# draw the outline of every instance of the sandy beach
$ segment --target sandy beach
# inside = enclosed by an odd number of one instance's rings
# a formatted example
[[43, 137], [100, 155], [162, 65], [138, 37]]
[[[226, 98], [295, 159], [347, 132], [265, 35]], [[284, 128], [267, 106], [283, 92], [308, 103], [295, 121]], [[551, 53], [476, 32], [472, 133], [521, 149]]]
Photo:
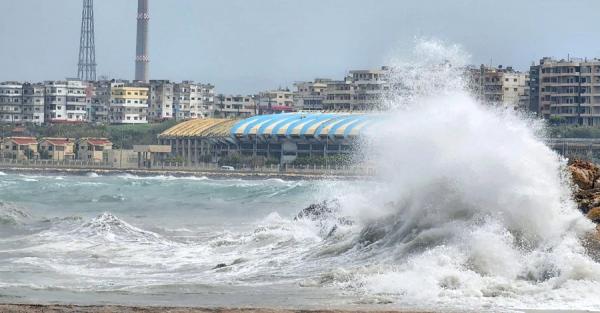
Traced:
[[[365, 311], [341, 310], [299, 310], [277, 309], [269, 309], [247, 308], [243, 309], [217, 308], [200, 308], [178, 307], [150, 307], [128, 306], [87, 306], [65, 305], [42, 305], [20, 304], [0, 304], [0, 312], [5, 313], [114, 313], [177, 313], [356, 313]], [[380, 313], [418, 313], [414, 311], [369, 311]]]

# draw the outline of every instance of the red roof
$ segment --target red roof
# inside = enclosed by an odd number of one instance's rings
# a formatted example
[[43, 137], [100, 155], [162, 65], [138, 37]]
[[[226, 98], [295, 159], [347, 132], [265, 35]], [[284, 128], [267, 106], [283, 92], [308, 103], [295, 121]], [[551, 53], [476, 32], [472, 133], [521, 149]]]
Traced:
[[44, 138], [44, 141], [46, 141], [52, 145], [59, 146], [63, 146], [73, 142], [73, 140], [71, 140], [68, 138]]
[[33, 137], [14, 137], [10, 138], [6, 138], [12, 141], [14, 143], [18, 145], [22, 145], [37, 144], [37, 139]]

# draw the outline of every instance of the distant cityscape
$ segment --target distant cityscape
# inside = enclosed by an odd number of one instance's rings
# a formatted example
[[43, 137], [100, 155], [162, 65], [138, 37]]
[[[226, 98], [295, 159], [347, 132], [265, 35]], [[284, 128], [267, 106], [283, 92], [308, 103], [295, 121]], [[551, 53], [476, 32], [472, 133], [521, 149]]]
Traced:
[[[340, 79], [317, 78], [312, 81], [294, 83], [294, 89], [282, 88], [264, 91], [254, 95], [216, 94], [215, 85], [190, 81], [174, 82], [166, 80], [152, 80], [148, 82], [120, 80], [90, 80], [70, 79], [35, 83], [10, 81], [0, 83], [0, 122], [18, 124], [72, 123], [131, 124], [214, 117], [239, 119], [255, 115], [302, 111], [366, 112], [378, 110], [382, 101], [393, 87], [391, 76], [394, 69], [384, 66], [378, 69], [366, 70], [350, 70], [347, 76]], [[560, 59], [543, 58], [527, 72], [518, 71], [509, 66], [472, 66], [465, 69], [468, 85], [474, 95], [482, 102], [531, 112], [554, 123], [572, 125], [600, 126], [600, 59]]]

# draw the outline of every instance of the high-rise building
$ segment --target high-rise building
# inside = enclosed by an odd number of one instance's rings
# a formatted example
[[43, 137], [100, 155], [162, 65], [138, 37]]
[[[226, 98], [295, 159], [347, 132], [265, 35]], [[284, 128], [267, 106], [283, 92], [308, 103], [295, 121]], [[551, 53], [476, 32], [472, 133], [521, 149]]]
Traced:
[[600, 126], [600, 60], [596, 59], [589, 60], [585, 59], [577, 59], [557, 60], [549, 58], [542, 58], [539, 64], [539, 88], [531, 93], [538, 93], [539, 115], [556, 123], [574, 125]]

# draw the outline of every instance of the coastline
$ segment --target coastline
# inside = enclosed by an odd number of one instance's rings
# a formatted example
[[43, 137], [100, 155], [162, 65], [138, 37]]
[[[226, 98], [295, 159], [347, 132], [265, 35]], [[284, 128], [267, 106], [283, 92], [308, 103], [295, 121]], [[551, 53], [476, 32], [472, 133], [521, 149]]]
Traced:
[[103, 313], [184, 313], [354, 313], [365, 312], [388, 313], [425, 313], [429, 311], [393, 310], [388, 310], [384, 311], [378, 310], [340, 310], [334, 309], [312, 310], [308, 310], [256, 308], [197, 308], [189, 307], [135, 306], [121, 306], [117, 305], [95, 306], [61, 305], [12, 304], [0, 304], [0, 312], [7, 313]]
[[23, 174], [64, 175], [82, 176], [91, 173], [95, 173], [101, 175], [116, 175], [127, 174], [147, 177], [152, 176], [197, 177], [205, 177], [213, 179], [272, 179], [295, 180], [351, 180], [370, 179], [370, 176], [364, 175], [352, 175], [341, 173], [292, 172], [266, 172], [247, 170], [235, 170], [231, 171], [221, 170], [192, 170], [180, 169], [176, 170], [170, 169], [131, 169], [103, 168], [85, 167], [81, 168], [65, 167], [32, 167], [4, 166], [0, 165], [0, 171], [7, 173]]

